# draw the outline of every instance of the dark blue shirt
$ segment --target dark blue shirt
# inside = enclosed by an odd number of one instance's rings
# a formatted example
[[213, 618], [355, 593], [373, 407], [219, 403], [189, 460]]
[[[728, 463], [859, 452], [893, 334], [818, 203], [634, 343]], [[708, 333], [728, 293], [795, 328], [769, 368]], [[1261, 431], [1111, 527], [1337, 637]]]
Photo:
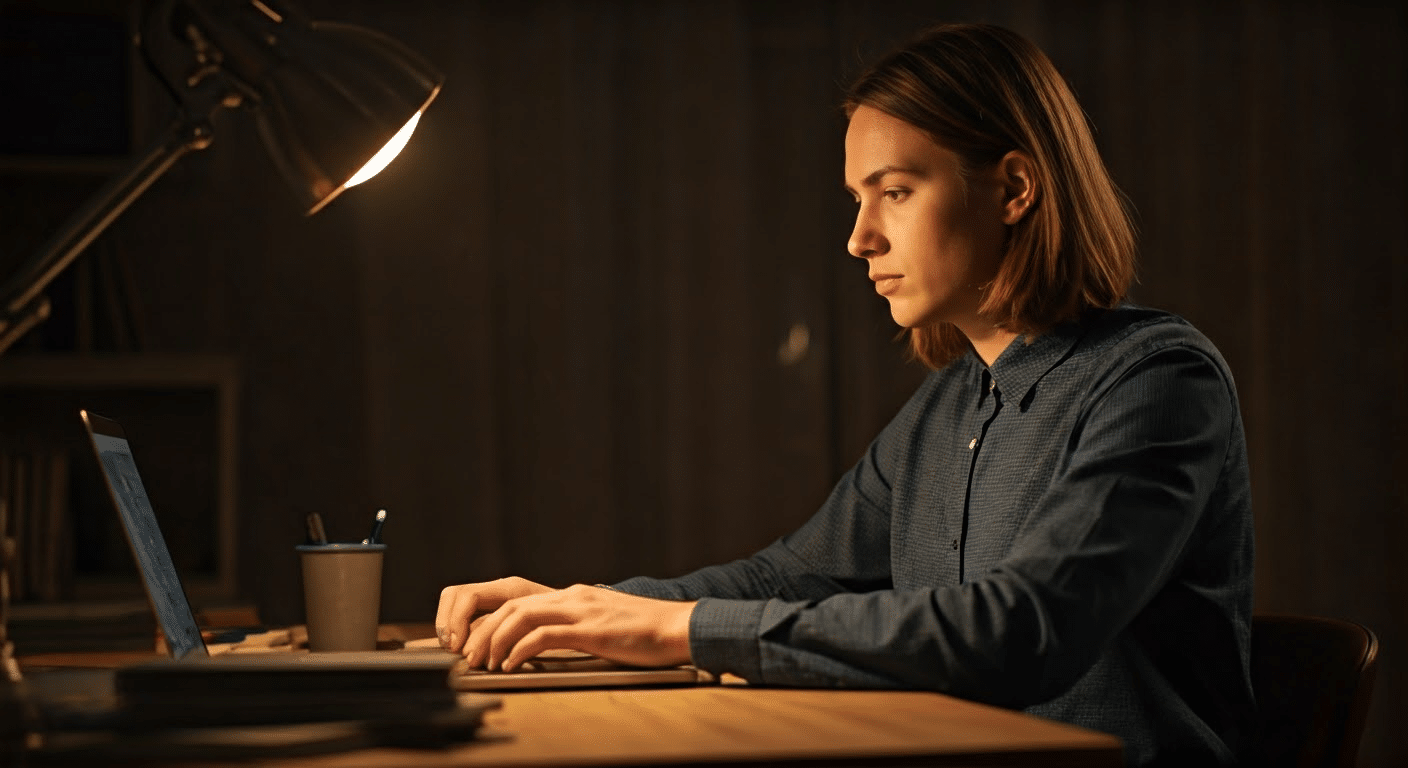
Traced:
[[1107, 732], [1123, 738], [1130, 765], [1231, 763], [1239, 729], [1254, 706], [1248, 672], [1253, 550], [1248, 461], [1233, 378], [1215, 346], [1183, 319], [1150, 309], [1124, 307], [1096, 313], [1031, 339], [1017, 338], [989, 368], [973, 352], [928, 377], [807, 524], [750, 558], [669, 580], [636, 578], [616, 586], [626, 592], [675, 599], [700, 599], [689, 626], [693, 664], [714, 673], [735, 673], [753, 683], [796, 686], [922, 688], [1013, 708]]

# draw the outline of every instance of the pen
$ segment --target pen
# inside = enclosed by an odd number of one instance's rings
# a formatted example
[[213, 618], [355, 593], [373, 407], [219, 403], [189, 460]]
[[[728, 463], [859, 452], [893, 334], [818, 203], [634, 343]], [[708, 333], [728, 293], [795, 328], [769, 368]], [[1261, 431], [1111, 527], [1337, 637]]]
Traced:
[[378, 511], [369, 537], [362, 542], [364, 544], [377, 544], [378, 540], [387, 515], [386, 510], [383, 509]]
[[327, 544], [327, 539], [321, 517], [316, 511], [307, 515], [306, 519], [306, 523], [309, 540], [312, 544], [321, 545]]

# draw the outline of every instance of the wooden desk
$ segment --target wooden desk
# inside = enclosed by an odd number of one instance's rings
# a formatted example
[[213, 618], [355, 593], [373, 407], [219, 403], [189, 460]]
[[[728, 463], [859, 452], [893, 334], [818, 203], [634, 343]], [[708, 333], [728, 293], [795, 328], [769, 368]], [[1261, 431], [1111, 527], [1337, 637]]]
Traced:
[[[313, 757], [259, 761], [266, 768], [349, 768], [359, 766], [450, 768], [459, 766], [752, 765], [781, 763], [832, 766], [849, 765], [1122, 766], [1120, 742], [1112, 736], [936, 694], [886, 691], [829, 691], [757, 688], [744, 685], [719, 685], [693, 688], [625, 689], [501, 693], [502, 707], [488, 714], [479, 740], [442, 751], [375, 749]], [[396, 633], [408, 637], [423, 636], [418, 628]]]
[[484, 740], [440, 753], [381, 750], [287, 762], [287, 768], [344, 768], [355, 765], [449, 767], [456, 766], [737, 765], [792, 763], [799, 765], [854, 765], [1121, 766], [1120, 742], [1110, 736], [935, 694], [903, 692], [786, 690], [727, 685], [693, 689], [611, 690], [503, 694], [503, 708], [486, 716]]

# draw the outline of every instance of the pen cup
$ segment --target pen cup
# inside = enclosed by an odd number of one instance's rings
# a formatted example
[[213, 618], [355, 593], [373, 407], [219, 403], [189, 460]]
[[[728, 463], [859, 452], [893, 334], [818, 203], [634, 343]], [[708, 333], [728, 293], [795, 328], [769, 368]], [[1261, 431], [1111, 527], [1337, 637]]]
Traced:
[[368, 651], [376, 648], [381, 592], [381, 578], [385, 544], [333, 543], [318, 545], [300, 545], [295, 548], [300, 555], [304, 590], [306, 623], [310, 651]]

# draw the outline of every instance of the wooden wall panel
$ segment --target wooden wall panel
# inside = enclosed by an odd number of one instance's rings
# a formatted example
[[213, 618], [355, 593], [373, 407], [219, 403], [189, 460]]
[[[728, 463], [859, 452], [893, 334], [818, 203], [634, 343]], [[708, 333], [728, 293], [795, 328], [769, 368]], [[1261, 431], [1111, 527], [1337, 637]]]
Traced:
[[[744, 5], [638, 7], [616, 4], [547, 3], [493, 11], [467, 6], [420, 43], [454, 83], [426, 117], [409, 165], [384, 193], [370, 184], [358, 200], [368, 310], [372, 484], [405, 523], [405, 541], [433, 540], [427, 553], [387, 574], [395, 592], [429, 595], [446, 583], [520, 573], [551, 583], [609, 580], [643, 572], [663, 575], [746, 554], [799, 522], [830, 485], [827, 262], [845, 255], [818, 225], [839, 189], [836, 165], [809, 162], [837, 145], [833, 83], [802, 76], [826, 67], [832, 54], [826, 21], [797, 4], [754, 9]], [[779, 361], [779, 349], [795, 325], [815, 340], [793, 360]], [[401, 191], [412, 173], [428, 186], [422, 195]], [[423, 10], [426, 28], [442, 17], [439, 11]]]

